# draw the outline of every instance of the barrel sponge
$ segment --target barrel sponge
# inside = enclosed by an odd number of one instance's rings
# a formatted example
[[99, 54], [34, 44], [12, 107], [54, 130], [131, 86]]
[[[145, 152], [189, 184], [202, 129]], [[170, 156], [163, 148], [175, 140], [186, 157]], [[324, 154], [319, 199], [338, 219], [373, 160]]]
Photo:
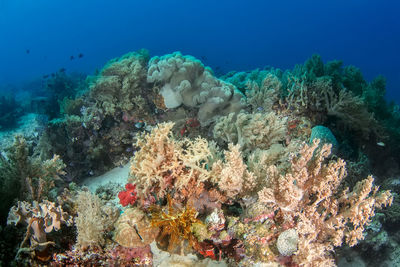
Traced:
[[339, 145], [335, 137], [329, 128], [328, 128], [324, 126], [318, 125], [313, 127], [311, 131], [310, 142], [311, 143], [316, 139], [320, 139], [320, 145], [327, 144], [332, 144], [332, 153], [336, 153]]
[[198, 119], [203, 126], [211, 123], [219, 116], [239, 111], [244, 105], [240, 91], [233, 85], [225, 82], [214, 77], [210, 68], [206, 67], [197, 59], [191, 56], [184, 56], [179, 52], [165, 55], [160, 57], [156, 56], [150, 59], [147, 76], [147, 82], [152, 83], [156, 83], [161, 86], [160, 93], [163, 97], [165, 106], [172, 109], [183, 105], [187, 107], [199, 108]]

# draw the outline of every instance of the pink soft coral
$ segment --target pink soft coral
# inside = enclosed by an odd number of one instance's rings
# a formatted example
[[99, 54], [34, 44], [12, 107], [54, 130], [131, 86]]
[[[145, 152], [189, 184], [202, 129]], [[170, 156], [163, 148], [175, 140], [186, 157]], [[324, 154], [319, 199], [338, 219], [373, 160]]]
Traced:
[[130, 204], [131, 205], [133, 205], [136, 201], [137, 198], [136, 185], [129, 183], [128, 182], [125, 186], [125, 189], [127, 190], [119, 192], [118, 196], [120, 200], [120, 204], [125, 207], [126, 206]]

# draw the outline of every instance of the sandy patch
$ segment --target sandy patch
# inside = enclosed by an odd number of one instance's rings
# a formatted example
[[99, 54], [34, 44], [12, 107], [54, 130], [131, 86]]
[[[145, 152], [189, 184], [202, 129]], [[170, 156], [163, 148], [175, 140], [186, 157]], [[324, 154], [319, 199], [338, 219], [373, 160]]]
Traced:
[[128, 177], [129, 173], [129, 168], [130, 164], [129, 163], [121, 167], [117, 167], [99, 176], [85, 178], [82, 183], [81, 185], [88, 187], [91, 192], [95, 193], [97, 188], [101, 186], [103, 186], [109, 183], [119, 184], [120, 185], [124, 187], [127, 182]]

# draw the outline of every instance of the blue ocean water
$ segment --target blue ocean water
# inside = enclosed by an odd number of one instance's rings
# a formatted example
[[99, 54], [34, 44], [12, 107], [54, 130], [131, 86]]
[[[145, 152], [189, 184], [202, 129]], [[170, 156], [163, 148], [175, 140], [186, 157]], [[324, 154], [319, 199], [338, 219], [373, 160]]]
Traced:
[[90, 0], [81, 1], [19, 0], [0, 0], [0, 87], [10, 84], [17, 85], [63, 68], [72, 71], [92, 73], [111, 58], [142, 48], [150, 49], [151, 55], [161, 55], [179, 50], [184, 54], [189, 54], [201, 59], [203, 63], [221, 71], [242, 70], [261, 68], [266, 65], [286, 69], [303, 62], [314, 53], [320, 54], [325, 61], [340, 59], [347, 65], [359, 66], [367, 81], [380, 74], [387, 78], [387, 99], [400, 103], [400, 93], [398, 89], [400, 82], [400, 52], [400, 22], [397, 16], [400, 9], [400, 2], [392, 0], [382, 1], [341, 0], [331, 1], [308, 0], [304, 1], [285, 0], [279, 1], [254, 0], [250, 1], [205, 0], [201, 1], [174, 0], [168, 1], [155, 0], [149, 1], [122, 0], [118, 1]]

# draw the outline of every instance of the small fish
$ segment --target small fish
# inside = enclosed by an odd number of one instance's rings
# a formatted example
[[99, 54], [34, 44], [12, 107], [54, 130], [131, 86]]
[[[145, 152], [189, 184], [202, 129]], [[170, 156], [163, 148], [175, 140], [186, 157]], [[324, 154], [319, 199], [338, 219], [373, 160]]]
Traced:
[[54, 77], [57, 75], [55, 73], [51, 73], [51, 77], [55, 78]]
[[29, 54], [30, 53], [30, 49], [26, 49], [26, 53]]
[[383, 147], [385, 147], [385, 144], [382, 142], [378, 142], [377, 145]]
[[49, 74], [45, 74], [44, 76], [43, 74], [43, 79], [47, 79], [49, 76]]
[[70, 60], [74, 60], [74, 56], [72, 54], [70, 57]]
[[64, 68], [62, 68], [58, 71], [62, 73], [66, 71], [66, 69]]
[[78, 58], [82, 58], [84, 55], [85, 54], [79, 53]]
[[91, 170], [87, 173], [91, 176], [95, 175], [93, 174], [95, 173]]
[[135, 123], [135, 127], [139, 129], [145, 126], [145, 124], [141, 119], [139, 122]]

